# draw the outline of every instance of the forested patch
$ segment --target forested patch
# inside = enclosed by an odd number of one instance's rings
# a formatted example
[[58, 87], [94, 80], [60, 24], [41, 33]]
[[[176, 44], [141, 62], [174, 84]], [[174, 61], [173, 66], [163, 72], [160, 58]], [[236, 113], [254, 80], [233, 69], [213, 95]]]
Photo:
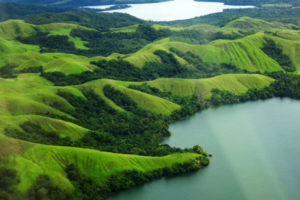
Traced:
[[246, 16], [249, 17], [271, 21], [277, 21], [285, 23], [290, 23], [300, 25], [300, 8], [295, 7], [294, 9], [289, 8], [274, 8], [261, 8], [239, 9], [226, 9], [221, 13], [216, 13], [191, 19], [167, 22], [162, 22], [160, 23], [166, 25], [183, 26], [187, 26], [199, 24], [210, 24], [219, 26], [233, 19]]
[[75, 52], [76, 50], [74, 43], [69, 41], [69, 40], [68, 36], [62, 35], [54, 35], [48, 36], [49, 32], [45, 32], [37, 31], [36, 34], [23, 38], [18, 38], [19, 41], [26, 44], [30, 44], [39, 45], [41, 48], [41, 52]]
[[30, 4], [50, 5], [53, 5], [61, 7], [78, 7], [83, 6], [98, 5], [102, 5], [121, 4], [142, 3], [152, 3], [166, 1], [164, 0], [71, 0], [67, 1], [63, 0], [11, 0], [12, 2], [16, 2]]
[[169, 122], [175, 121], [186, 118], [187, 117], [208, 107], [206, 106], [209, 106], [205, 104], [200, 101], [198, 97], [194, 95], [191, 97], [184, 97], [173, 95], [172, 93], [168, 92], [160, 91], [159, 89], [152, 87], [145, 83], [144, 84], [138, 85], [129, 85], [128, 87], [139, 91], [163, 98], [175, 103], [181, 105], [181, 109], [177, 110], [174, 111], [169, 118]]
[[[175, 111], [169, 116], [160, 115], [141, 108], [127, 95], [120, 90], [108, 85], [103, 88], [103, 94], [123, 111], [116, 110], [109, 106], [101, 97], [91, 90], [82, 90], [85, 99], [60, 90], [56, 93], [65, 99], [73, 106], [73, 110], [54, 103], [49, 105], [74, 117], [73, 119], [48, 113], [40, 113], [41, 116], [46, 116], [71, 122], [91, 130], [78, 140], [72, 142], [70, 138], [61, 138], [57, 132], [43, 129], [41, 125], [31, 122], [17, 124], [17, 128], [4, 130], [6, 135], [23, 140], [44, 144], [87, 148], [110, 152], [154, 156], [162, 156], [174, 153], [193, 152], [204, 155], [199, 159], [144, 173], [137, 171], [126, 171], [111, 176], [105, 185], [101, 187], [89, 178], [82, 175], [73, 163], [66, 163], [65, 174], [75, 187], [74, 195], [64, 191], [57, 187], [47, 175], [39, 175], [25, 195], [27, 199], [70, 199], [74, 196], [80, 199], [96, 199], [127, 188], [141, 184], [160, 177], [192, 172], [209, 163], [206, 153], [198, 146], [188, 149], [182, 149], [161, 144], [162, 139], [170, 135], [168, 127], [171, 122], [187, 117], [210, 106], [216, 106], [274, 97], [288, 97], [300, 99], [300, 76], [279, 73], [266, 74], [277, 80], [265, 89], [251, 89], [243, 95], [235, 95], [229, 92], [217, 89], [213, 90], [210, 100], [204, 101], [197, 96], [183, 97], [176, 96], [169, 92], [165, 92], [145, 84], [137, 85], [131, 84], [129, 88], [141, 91], [162, 98], [180, 105], [181, 109]], [[17, 38], [24, 43], [40, 45], [42, 52], [61, 52], [89, 56], [102, 55], [107, 56], [115, 52], [125, 54], [135, 52], [153, 41], [166, 37], [176, 40], [197, 44], [207, 43], [216, 39], [235, 39], [246, 35], [253, 34], [253, 31], [241, 31], [231, 34], [226, 34], [220, 31], [212, 33], [196, 30], [173, 31], [167, 30], [156, 30], [150, 25], [134, 17], [124, 14], [112, 14], [81, 11], [74, 11], [66, 13], [38, 15], [27, 19], [27, 23], [44, 24], [55, 22], [73, 23], [96, 29], [97, 31], [77, 29], [71, 30], [71, 36], [79, 38], [87, 43], [88, 50], [76, 49], [73, 43], [69, 41], [69, 37], [57, 35], [49, 36], [48, 32], [37, 31], [36, 35], [24, 38]], [[113, 60], [104, 60], [90, 63], [97, 67], [94, 71], [89, 71], [78, 74], [66, 75], [60, 72], [43, 72], [43, 66], [35, 66], [16, 71], [17, 66], [7, 65], [0, 68], [0, 78], [15, 78], [18, 73], [41, 73], [41, 76], [60, 86], [81, 84], [93, 80], [104, 78], [127, 81], [147, 81], [162, 77], [199, 78], [216, 76], [220, 74], [245, 72], [230, 64], [224, 64], [206, 63], [198, 56], [189, 51], [183, 52], [178, 49], [170, 48], [171, 53], [161, 50], [153, 52], [161, 62], [148, 62], [141, 68], [137, 68], [132, 64], [120, 58]], [[205, 22], [222, 27], [236, 17], [247, 15], [262, 18], [294, 23], [299, 23], [299, 9], [277, 9], [259, 9], [233, 10], [194, 19], [184, 25]], [[0, 168], [0, 199], [25, 199], [24, 195], [19, 197], [17, 186], [21, 180], [14, 169]], [[281, 65], [287, 72], [296, 71], [291, 60], [273, 40], [266, 39], [262, 50]], [[109, 28], [126, 26], [138, 24], [136, 32], [114, 32]], [[183, 58], [193, 69], [178, 62], [177, 56]], [[185, 22], [169, 22], [177, 25]], [[297, 30], [297, 25], [291, 27]]]
[[3, 78], [16, 78], [17, 76], [15, 70], [14, 72], [14, 68], [18, 67], [16, 66], [11, 65], [7, 65], [0, 68], [0, 77]]
[[[180, 174], [184, 174], [194, 172], [205, 166], [209, 164], [209, 159], [205, 156], [198, 156], [195, 160], [191, 160], [184, 163], [179, 164], [175, 164], [169, 167], [166, 167], [147, 172], [144, 172], [136, 170], [129, 170], [118, 173], [110, 176], [104, 185], [99, 186], [89, 178], [82, 176], [76, 166], [72, 164], [66, 166], [65, 170], [69, 179], [75, 187], [75, 192], [74, 196], [79, 197], [82, 199], [91, 200], [102, 199], [103, 197], [107, 197], [113, 193], [128, 189], [129, 188], [143, 184], [162, 177], [168, 177]], [[196, 145], [194, 148], [195, 149], [199, 148]]]
[[63, 12], [70, 10], [70, 8], [59, 8], [50, 6], [34, 5], [22, 4], [12, 3], [12, 1], [8, 2], [0, 2], [0, 21], [4, 21], [10, 19], [23, 19], [29, 16], [43, 13], [50, 12], [54, 13]]
[[293, 72], [297, 69], [296, 68], [293, 64], [289, 56], [284, 54], [282, 51], [282, 49], [278, 47], [274, 41], [274, 40], [266, 38], [265, 39], [264, 45], [262, 48], [263, 51], [269, 56], [278, 62], [285, 71], [289, 72]]
[[219, 64], [203, 62], [201, 58], [190, 52], [185, 53], [173, 48], [169, 49], [187, 61], [187, 62], [192, 65], [197, 69], [188, 69], [186, 66], [179, 63], [173, 54], [160, 50], [155, 51], [154, 54], [161, 58], [161, 62], [146, 62], [143, 68], [138, 68], [123, 59], [111, 60], [101, 60], [97, 62], [90, 63], [98, 67], [92, 72], [88, 71], [77, 74], [66, 75], [60, 72], [42, 72], [41, 76], [52, 82], [56, 85], [72, 85], [81, 84], [89, 81], [103, 78], [126, 81], [147, 81], [156, 79], [161, 77], [165, 77], [172, 78], [170, 77], [187, 78], [196, 78], [211, 77], [222, 74], [233, 73], [244, 73], [245, 71], [239, 69], [233, 65], [224, 63]]
[[72, 145], [72, 141], [67, 137], [63, 138], [59, 137], [58, 133], [51, 131], [45, 130], [38, 124], [33, 123], [28, 121], [23, 123], [19, 125], [21, 129], [17, 129], [7, 128], [4, 131], [6, 135], [14, 138], [21, 139], [27, 141], [44, 144], [48, 144], [64, 146], [70, 146]]
[[[260, 6], [264, 4], [291, 4], [295, 6], [300, 6], [300, 2], [297, 0], [207, 0], [207, 2], [222, 2], [228, 5], [251, 5]], [[204, 1], [202, 0], [195, 0], [198, 1]]]
[[[146, 45], [158, 39], [169, 36], [171, 32], [165, 29], [159, 30], [155, 30], [151, 25], [147, 24], [140, 24], [135, 32], [112, 32], [108, 30], [103, 31], [77, 29], [73, 29], [70, 34], [74, 38], [79, 38], [87, 43], [84, 45], [89, 49], [77, 49], [73, 42], [69, 41], [69, 37], [65, 35], [49, 35], [49, 32], [43, 32], [37, 29], [37, 32], [29, 37], [17, 38], [20, 42], [27, 44], [32, 44], [41, 46], [41, 52], [61, 52], [87, 56], [89, 57], [102, 55], [103, 56], [108, 56], [113, 53], [117, 53], [124, 54], [132, 53], [137, 51]], [[104, 27], [108, 29], [110, 27]]]
[[[17, 188], [17, 186], [20, 182], [20, 178], [17, 173], [17, 171], [13, 169], [7, 168], [1, 166], [0, 169], [0, 199], [3, 200], [21, 199], [21, 195], [18, 193], [20, 192]], [[0, 165], [2, 161], [3, 162], [4, 161], [0, 160]]]
[[75, 107], [75, 111], [70, 113], [77, 119], [76, 123], [93, 131], [84, 136], [81, 140], [77, 142], [76, 146], [92, 148], [107, 151], [119, 153], [125, 153], [145, 155], [159, 155], [159, 156], [183, 151], [177, 148], [172, 148], [166, 145], [160, 145], [162, 138], [170, 135], [168, 128], [168, 123], [166, 118], [148, 111], [143, 110], [136, 105], [128, 96], [108, 86], [104, 90], [105, 95], [110, 98], [121, 107], [128, 110], [128, 112], [122, 112], [113, 109], [109, 106], [97, 95], [90, 91], [85, 91], [84, 94], [87, 100], [71, 95], [71, 94], [59, 92], [58, 94], [68, 100], [71, 105]]
[[267, 74], [277, 80], [269, 86], [263, 89], [249, 89], [245, 94], [241, 95], [235, 95], [230, 92], [216, 89], [212, 90], [212, 95], [210, 99], [210, 103], [214, 106], [229, 104], [233, 104], [241, 102], [252, 101], [260, 99], [266, 99], [274, 97], [289, 97], [295, 99], [300, 99], [300, 77], [296, 75], [291, 75], [285, 74], [281, 72]]
[[40, 200], [44, 199], [51, 200], [58, 200], [69, 199], [74, 195], [69, 191], [65, 191], [60, 188], [54, 183], [52, 181], [48, 175], [40, 175], [38, 176], [37, 176], [35, 181], [28, 191], [26, 191], [25, 198], [23, 196], [23, 199], [34, 200]]
[[242, 70], [231, 64], [221, 63], [222, 64], [210, 63], [204, 62], [200, 57], [196, 55], [189, 51], [185, 52], [183, 52], [175, 48], [172, 48], [169, 50], [175, 53], [180, 57], [187, 61], [190, 64], [194, 66], [197, 70], [190, 73], [192, 74], [187, 77], [192, 78], [196, 78], [211, 77], [216, 76], [221, 74], [236, 73], [244, 73], [246, 72]]
[[127, 14], [117, 13], [98, 13], [91, 11], [78, 10], [76, 11], [70, 11], [62, 13], [49, 13], [31, 16], [24, 20], [28, 23], [37, 25], [53, 23], [66, 23], [77, 24], [88, 27], [96, 29], [100, 31], [107, 31], [111, 28], [116, 27], [122, 27], [142, 23], [143, 21], [139, 19]]
[[106, 78], [127, 81], [141, 81], [152, 80], [159, 77], [186, 77], [193, 72], [188, 72], [185, 66], [181, 65], [174, 57], [173, 55], [164, 51], [159, 50], [154, 52], [158, 56], [162, 59], [162, 63], [153, 62], [149, 62], [141, 69], [136, 67], [130, 63], [122, 59], [105, 61], [107, 60], [101, 60], [97, 62], [90, 63], [99, 67], [93, 71], [95, 72], [84, 72], [80, 74], [72, 74], [67, 76], [60, 72], [45, 72], [41, 73], [41, 77], [42, 76], [58, 85], [69, 85], [80, 84], [89, 81], [97, 79]]

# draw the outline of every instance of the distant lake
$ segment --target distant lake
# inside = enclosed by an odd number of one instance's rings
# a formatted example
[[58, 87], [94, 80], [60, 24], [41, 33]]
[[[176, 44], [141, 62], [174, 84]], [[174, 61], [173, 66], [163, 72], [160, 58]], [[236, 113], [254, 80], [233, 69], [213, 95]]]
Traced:
[[[127, 13], [134, 16], [144, 20], [161, 21], [169, 21], [187, 19], [194, 18], [194, 17], [206, 15], [214, 13], [223, 12], [224, 9], [254, 8], [251, 6], [234, 6], [224, 5], [223, 3], [205, 2], [197, 2], [193, 0], [175, 0], [159, 3], [137, 4], [128, 4], [132, 7], [128, 8], [119, 10], [107, 11], [110, 12], [116, 12]], [[87, 6], [90, 8], [94, 8], [103, 9], [107, 8], [107, 6], [103, 7], [104, 6]]]
[[274, 98], [269, 100], [252, 102], [209, 109], [199, 113], [186, 120], [177, 122], [171, 125], [170, 130], [173, 135], [164, 142], [170, 145], [180, 147], [190, 147], [199, 144], [209, 152], [213, 154], [210, 165], [206, 168], [192, 174], [179, 176], [178, 177], [161, 179], [120, 193], [113, 196], [110, 200], [228, 200], [300, 200], [300, 101], [285, 98], [285, 99]]

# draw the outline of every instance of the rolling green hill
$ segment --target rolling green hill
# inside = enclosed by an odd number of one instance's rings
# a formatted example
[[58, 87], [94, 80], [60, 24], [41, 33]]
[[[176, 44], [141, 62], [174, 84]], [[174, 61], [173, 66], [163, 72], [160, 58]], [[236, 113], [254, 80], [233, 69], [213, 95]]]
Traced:
[[[300, 71], [299, 49], [300, 45], [300, 33], [294, 25], [270, 22], [246, 17], [229, 20], [221, 26], [200, 24], [185, 27], [181, 27], [147, 24], [133, 17], [121, 14], [97, 14], [85, 11], [74, 11], [65, 13], [36, 15], [24, 20], [10, 20], [0, 23], [0, 168], [14, 170], [19, 178], [12, 191], [20, 191], [21, 198], [26, 199], [28, 195], [38, 195], [46, 191], [35, 191], [41, 177], [49, 177], [46, 189], [52, 195], [52, 199], [63, 191], [74, 193], [77, 199], [84, 199], [81, 195], [86, 195], [89, 199], [97, 191], [102, 198], [114, 192], [161, 177], [190, 172], [209, 164], [206, 152], [199, 147], [188, 149], [181, 149], [160, 144], [163, 138], [169, 135], [168, 126], [170, 122], [181, 119], [210, 106], [221, 104], [220, 98], [224, 97], [225, 104], [276, 96], [285, 96], [282, 91], [297, 97], [298, 93], [285, 89], [286, 85], [296, 86], [298, 82], [290, 82]], [[56, 187], [56, 192], [50, 192]]]
[[[148, 62], [159, 62], [162, 60], [154, 53], [159, 50], [162, 50], [173, 55], [180, 64], [186, 66], [188, 69], [195, 70], [195, 66], [169, 49], [176, 49], [184, 53], [190, 52], [201, 58], [205, 63], [212, 64], [220, 64], [224, 63], [233, 65], [242, 70], [246, 70], [250, 72], [264, 72], [281, 71], [282, 69], [276, 61], [268, 56], [261, 50], [267, 38], [274, 40], [283, 50], [285, 54], [290, 56], [293, 63], [296, 67], [298, 74], [299, 62], [295, 54], [298, 44], [297, 38], [300, 33], [285, 26], [264, 21], [243, 17], [228, 23], [223, 27], [218, 30], [214, 30], [216, 34], [221, 33], [226, 35], [230, 35], [238, 34], [239, 31], [245, 29], [249, 31], [253, 31], [251, 35], [243, 37], [241, 34], [238, 38], [233, 40], [223, 39], [216, 40], [204, 45], [197, 45], [178, 41], [174, 41], [169, 38], [162, 39], [149, 44], [134, 53], [126, 54], [114, 54], [104, 59], [113, 59], [120, 57], [138, 67], [141, 68]], [[46, 72], [52, 72], [57, 71], [65, 73], [67, 75], [72, 74], [76, 74], [95, 69], [95, 67], [88, 62], [98, 59], [94, 58], [87, 59], [82, 57], [67, 55], [65, 53], [59, 54], [44, 53], [39, 55], [34, 55], [30, 54], [26, 57], [24, 51], [40, 51], [37, 46], [26, 45], [17, 43], [14, 39], [18, 37], [25, 37], [31, 34], [35, 34], [37, 29], [43, 32], [48, 33], [48, 37], [55, 35], [68, 37], [68, 41], [72, 43], [77, 50], [88, 50], [87, 42], [78, 37], [74, 37], [70, 35], [72, 29], [89, 31], [94, 32], [95, 30], [79, 25], [63, 23], [54, 23], [39, 25], [32, 25], [20, 20], [12, 20], [0, 23], [0, 30], [6, 30], [0, 33], [2, 39], [0, 42], [0, 48], [5, 54], [10, 53], [22, 53], [21, 58], [17, 61], [11, 59], [11, 55], [4, 57], [1, 62], [0, 66], [9, 65], [18, 65], [18, 69], [23, 69], [31, 67], [42, 66]], [[183, 30], [197, 30], [199, 26], [193, 26]], [[275, 35], [266, 34], [261, 32], [267, 30]], [[75, 71], [71, 69], [73, 65], [77, 66]], [[123, 27], [122, 29], [126, 30], [129, 27]], [[119, 29], [112, 30], [114, 32]], [[165, 27], [172, 29], [171, 27]]]
[[175, 154], [162, 157], [151, 157], [131, 155], [117, 154], [97, 151], [93, 150], [67, 147], [50, 146], [19, 141], [0, 135], [0, 142], [1, 146], [0, 151], [0, 155], [8, 155], [12, 156], [10, 162], [16, 164], [12, 164], [12, 167], [16, 169], [20, 175], [21, 181], [18, 188], [22, 191], [26, 190], [34, 182], [36, 177], [41, 174], [47, 174], [52, 178], [59, 187], [68, 190], [72, 190], [73, 186], [66, 176], [64, 169], [67, 165], [72, 164], [76, 165], [78, 167], [81, 174], [87, 176], [100, 185], [104, 185], [110, 175], [118, 173], [127, 170], [136, 170], [144, 172], [152, 171], [160, 168], [169, 167], [176, 163], [185, 162], [200, 156], [197, 154], [190, 153], [182, 154]]
[[170, 92], [175, 95], [182, 96], [190, 96], [194, 95], [198, 96], [202, 98], [209, 98], [211, 94], [211, 89], [218, 89], [228, 91], [233, 93], [237, 95], [245, 93], [248, 89], [257, 88], [263, 88], [267, 86], [275, 80], [266, 76], [254, 74], [229, 74], [227, 75], [222, 75], [211, 78], [199, 79], [159, 79], [152, 81], [148, 82], [149, 86], [155, 87], [161, 90]]

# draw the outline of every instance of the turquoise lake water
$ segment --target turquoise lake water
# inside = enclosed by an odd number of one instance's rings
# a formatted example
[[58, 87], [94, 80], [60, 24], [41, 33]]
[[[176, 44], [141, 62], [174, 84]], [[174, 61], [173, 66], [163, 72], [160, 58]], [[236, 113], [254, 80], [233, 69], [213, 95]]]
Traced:
[[180, 147], [191, 147], [196, 144], [200, 145], [209, 152], [213, 154], [209, 167], [192, 174], [177, 177], [160, 179], [144, 185], [119, 193], [111, 198], [110, 200], [222, 200], [300, 200], [300, 101], [285, 98], [285, 99], [274, 98], [269, 100], [252, 102], [209, 109], [199, 113], [186, 120], [177, 122], [171, 125], [170, 130], [173, 135], [164, 142], [170, 145]]

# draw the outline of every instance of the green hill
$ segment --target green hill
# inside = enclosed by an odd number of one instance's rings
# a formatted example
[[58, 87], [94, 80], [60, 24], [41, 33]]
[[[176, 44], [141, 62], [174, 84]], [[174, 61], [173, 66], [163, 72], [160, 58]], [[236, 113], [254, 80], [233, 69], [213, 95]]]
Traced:
[[5, 137], [0, 134], [0, 155], [7, 155], [11, 156], [9, 163], [12, 163], [11, 167], [17, 170], [20, 175], [21, 181], [18, 187], [21, 191], [27, 190], [34, 182], [37, 176], [43, 174], [47, 174], [54, 182], [58, 186], [65, 190], [73, 190], [73, 186], [66, 174], [65, 169], [66, 165], [74, 164], [79, 170], [80, 174], [85, 176], [96, 182], [98, 185], [103, 186], [111, 175], [120, 173], [120, 172], [128, 170], [137, 170], [143, 172], [147, 172], [166, 167], [170, 167], [176, 163], [182, 163], [194, 159], [200, 155], [191, 153], [181, 154], [175, 154], [162, 157], [151, 157], [109, 153], [86, 149], [66, 147], [50, 146], [25, 142]]
[[111, 80], [98, 80], [90, 82], [89, 82], [78, 87], [83, 88], [89, 88], [95, 91], [95, 93], [102, 97], [106, 102], [114, 108], [118, 109], [119, 110], [124, 110], [118, 106], [105, 96], [103, 92], [103, 87], [106, 85], [110, 85], [114, 87], [116, 89], [127, 95], [135, 102], [136, 102], [138, 106], [146, 110], [148, 110], [158, 114], [170, 115], [174, 110], [180, 109], [180, 106], [176, 104], [161, 98], [138, 91], [125, 87], [124, 86], [132, 84], [137, 84], [133, 82], [119, 82]]
[[[181, 119], [210, 106], [222, 104], [222, 94], [227, 98], [225, 103], [235, 103], [247, 100], [277, 96], [293, 95], [297, 97], [298, 93], [285, 88], [287, 84], [293, 88], [297, 88], [296, 74], [300, 74], [299, 38], [300, 31], [294, 25], [270, 22], [245, 17], [229, 20], [218, 26], [200, 24], [184, 27], [176, 27], [158, 24], [150, 24], [125, 14], [98, 14], [86, 11], [73, 11], [64, 13], [52, 13], [34, 16], [24, 20], [11, 20], [0, 23], [0, 168], [14, 169], [21, 180], [16, 182], [14, 191], [20, 190], [20, 195], [32, 192], [42, 174], [49, 177], [48, 189], [55, 185], [58, 195], [62, 190], [79, 195], [91, 195], [96, 192], [102, 197], [110, 193], [152, 180], [159, 177], [190, 172], [208, 164], [206, 152], [199, 147], [188, 149], [182, 149], [160, 144], [162, 139], [170, 135], [167, 127], [171, 121]], [[37, 194], [46, 192], [42, 190]]]
[[149, 86], [155, 87], [161, 90], [170, 92], [175, 95], [182, 96], [188, 96], [195, 95], [204, 98], [209, 98], [211, 94], [211, 89], [218, 89], [228, 91], [233, 93], [237, 95], [245, 93], [248, 89], [259, 88], [263, 88], [267, 86], [275, 80], [266, 76], [254, 74], [229, 74], [227, 75], [222, 75], [211, 78], [199, 79], [159, 79], [152, 81], [148, 82]]

